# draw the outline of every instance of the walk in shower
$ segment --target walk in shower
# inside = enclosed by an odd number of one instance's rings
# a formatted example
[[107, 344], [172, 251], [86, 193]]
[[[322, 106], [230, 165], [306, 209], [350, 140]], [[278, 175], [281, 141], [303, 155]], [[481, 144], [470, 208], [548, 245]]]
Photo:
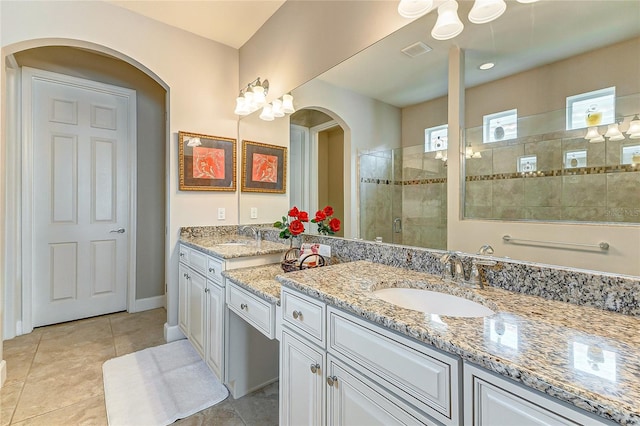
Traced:
[[446, 249], [447, 240], [446, 159], [446, 152], [425, 152], [424, 145], [407, 147], [359, 154], [360, 200], [360, 236], [367, 241], [381, 238], [383, 242], [440, 249]]

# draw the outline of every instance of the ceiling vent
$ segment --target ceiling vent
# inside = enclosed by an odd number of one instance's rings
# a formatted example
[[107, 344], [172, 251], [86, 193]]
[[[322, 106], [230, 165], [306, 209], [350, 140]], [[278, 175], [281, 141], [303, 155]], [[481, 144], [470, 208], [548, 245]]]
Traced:
[[428, 52], [432, 50], [432, 48], [422, 42], [417, 42], [409, 46], [408, 46], [401, 50], [403, 53], [413, 58]]

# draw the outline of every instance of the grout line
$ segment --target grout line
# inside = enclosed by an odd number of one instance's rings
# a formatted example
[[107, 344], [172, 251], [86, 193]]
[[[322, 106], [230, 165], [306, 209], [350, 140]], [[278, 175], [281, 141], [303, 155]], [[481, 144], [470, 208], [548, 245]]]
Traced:
[[25, 375], [17, 400], [16, 399], [16, 404], [11, 415], [10, 420], [8, 424], [9, 425], [13, 424], [13, 420], [18, 407], [20, 403], [30, 374], [36, 357], [38, 353], [44, 332], [40, 333], [37, 340], [36, 347], [34, 352], [26, 374]]

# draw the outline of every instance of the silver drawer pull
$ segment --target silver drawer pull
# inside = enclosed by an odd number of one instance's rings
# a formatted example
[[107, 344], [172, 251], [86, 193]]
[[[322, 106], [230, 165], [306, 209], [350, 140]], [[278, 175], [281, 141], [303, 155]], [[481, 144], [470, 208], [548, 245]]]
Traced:
[[246, 310], [248, 307], [248, 305], [243, 303], [243, 304], [240, 305], [240, 307], [242, 310]]
[[215, 273], [215, 270], [213, 268], [209, 268], [209, 272], [211, 273]]
[[185, 253], [184, 252], [180, 252], [179, 255], [180, 257], [184, 257], [185, 255]]
[[302, 320], [303, 315], [301, 311], [294, 310], [292, 314], [292, 315], [294, 319], [298, 319]]
[[311, 364], [310, 368], [312, 373], [317, 373], [320, 368], [320, 365], [316, 363], [317, 364]]
[[330, 376], [328, 377], [327, 378], [327, 383], [330, 387], [331, 386], [337, 385], [337, 380], [339, 379], [335, 376]]
[[210, 291], [210, 289], [209, 288], [205, 288], [204, 291], [205, 293], [209, 293]]

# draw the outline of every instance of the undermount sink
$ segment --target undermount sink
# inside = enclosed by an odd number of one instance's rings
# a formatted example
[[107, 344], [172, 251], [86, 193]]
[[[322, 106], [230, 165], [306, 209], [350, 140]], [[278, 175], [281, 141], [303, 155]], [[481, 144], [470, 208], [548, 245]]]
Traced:
[[244, 246], [252, 244], [254, 242], [251, 240], [238, 240], [236, 241], [230, 241], [218, 244], [216, 245], [221, 246]]
[[483, 317], [495, 314], [495, 312], [487, 307], [481, 304], [465, 298], [441, 292], [411, 288], [387, 288], [373, 291], [375, 296], [389, 303], [405, 308], [432, 314], [456, 317]]

